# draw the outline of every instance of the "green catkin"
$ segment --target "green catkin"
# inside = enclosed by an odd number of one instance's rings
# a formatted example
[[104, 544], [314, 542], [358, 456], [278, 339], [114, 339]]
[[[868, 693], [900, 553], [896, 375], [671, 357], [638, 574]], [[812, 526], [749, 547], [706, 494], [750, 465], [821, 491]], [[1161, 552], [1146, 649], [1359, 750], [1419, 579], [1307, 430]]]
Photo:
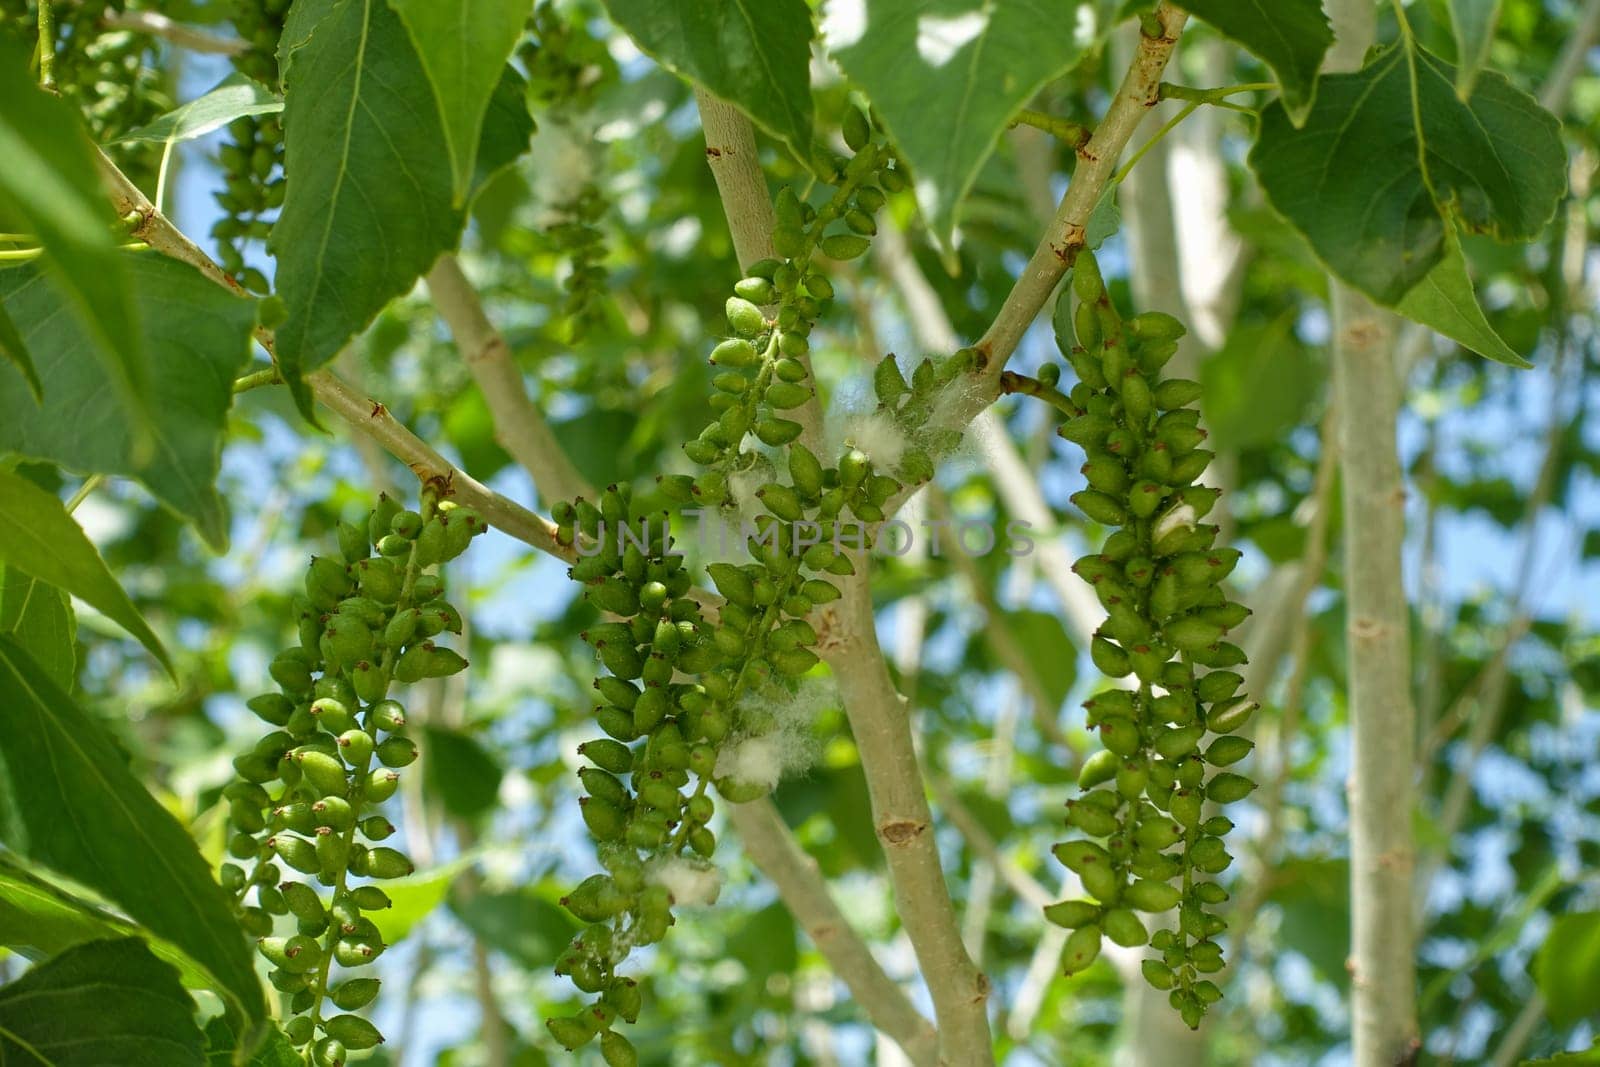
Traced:
[[[593, 605], [612, 617], [583, 633], [607, 672], [596, 679], [598, 736], [581, 744], [582, 817], [596, 841], [603, 872], [582, 882], [563, 901], [590, 928], [565, 951], [556, 969], [592, 998], [576, 1011], [546, 1020], [549, 1032], [564, 1048], [575, 1049], [597, 1039], [604, 1062], [615, 1067], [639, 1062], [634, 1048], [612, 1025], [638, 1018], [641, 990], [617, 971], [632, 947], [649, 945], [665, 937], [679, 902], [653, 872], [666, 865], [716, 878], [704, 861], [715, 852], [714, 796], [741, 803], [768, 793], [770, 783], [739, 780], [719, 762], [728, 747], [773, 729], [740, 699], [747, 694], [788, 690], [815, 665], [818, 636], [804, 616], [841, 595], [829, 578], [854, 572], [849, 555], [799, 541], [803, 522], [822, 528], [846, 517], [873, 522], [902, 483], [848, 448], [833, 467], [797, 441], [802, 427], [789, 413], [815, 394], [807, 366], [808, 336], [832, 298], [833, 288], [811, 261], [817, 252], [834, 259], [860, 254], [866, 247], [871, 212], [884, 203], [875, 182], [894, 174], [892, 154], [859, 129], [866, 116], [851, 119], [854, 158], [841, 168], [832, 198], [815, 209], [786, 188], [776, 197], [774, 245], [782, 258], [751, 264], [725, 304], [729, 336], [713, 348], [715, 417], [684, 450], [700, 474], [659, 479], [663, 498], [731, 514], [736, 528], [741, 506], [759, 508], [746, 564], [710, 564], [708, 576], [727, 602], [713, 621], [690, 596], [692, 578], [667, 536], [668, 513], [636, 514], [629, 486], [609, 486], [598, 501], [578, 500], [552, 508], [559, 543], [578, 545], [581, 556], [570, 572]], [[749, 499], [735, 499], [735, 485], [749, 486]], [[837, 222], [849, 232], [826, 233]]]
[[[1243, 663], [1243, 653], [1224, 638], [1249, 612], [1227, 599], [1220, 585], [1239, 558], [1236, 550], [1213, 547], [1217, 527], [1200, 522], [1215, 500], [1215, 492], [1193, 484], [1212, 455], [1199, 449], [1197, 383], [1160, 376], [1183, 327], [1169, 316], [1147, 313], [1124, 322], [1110, 301], [1093, 255], [1084, 250], [1077, 260], [1074, 278], [1078, 346], [1065, 355], [1079, 376], [1060, 435], [1085, 449], [1088, 487], [1072, 497], [1086, 516], [1113, 529], [1100, 551], [1081, 558], [1073, 569], [1092, 586], [1109, 615], [1090, 645], [1096, 667], [1113, 678], [1132, 677], [1135, 688], [1106, 690], [1087, 702], [1088, 722], [1106, 748], [1087, 759], [1078, 777], [1082, 795], [1068, 803], [1068, 826], [1087, 835], [1056, 846], [1057, 859], [1078, 874], [1092, 899], [1063, 902], [1046, 909], [1047, 920], [1072, 930], [1063, 959], [1067, 975], [1086, 969], [1098, 956], [1102, 935], [1127, 948], [1149, 944], [1161, 957], [1144, 961], [1144, 975], [1192, 1028], [1221, 993], [1203, 975], [1222, 969], [1221, 951], [1214, 939], [1226, 926], [1212, 908], [1228, 898], [1220, 886], [1202, 877], [1224, 871], [1231, 861], [1222, 838], [1233, 825], [1224, 817], [1204, 818], [1204, 805], [1240, 801], [1256, 787], [1246, 776], [1227, 770], [1253, 747], [1236, 733], [1257, 706], [1237, 693], [1243, 678], [1226, 667]], [[1149, 933], [1137, 913], [1163, 914], [1177, 912], [1175, 928]]]
[[[274, 968], [269, 975], [274, 987], [292, 995], [284, 1032], [313, 1064], [343, 1064], [347, 1051], [369, 1049], [383, 1039], [370, 1022], [356, 1016], [332, 1014], [327, 1003], [346, 1012], [365, 1006], [377, 995], [377, 980], [340, 976], [332, 967], [356, 968], [374, 961], [386, 947], [365, 913], [390, 907], [389, 897], [375, 884], [356, 885], [353, 878], [388, 879], [412, 873], [412, 862], [395, 848], [377, 845], [394, 833], [394, 826], [372, 809], [394, 794], [400, 768], [416, 759], [416, 744], [403, 734], [404, 707], [386, 695], [402, 659], [415, 654], [424, 661], [417, 677], [437, 677], [466, 667], [460, 656], [429, 641], [414, 619], [457, 614], [441, 600], [443, 584], [425, 569], [414, 548], [383, 561], [368, 558], [373, 543], [387, 537], [419, 538], [429, 522], [447, 520], [474, 534], [485, 526], [470, 509], [458, 507], [425, 488], [421, 513], [404, 512], [385, 496], [365, 524], [340, 524], [340, 558], [314, 557], [308, 569], [299, 627], [302, 644], [275, 657], [271, 672], [281, 691], [252, 698], [247, 705], [274, 730], [234, 762], [241, 778], [224, 789], [232, 832], [227, 849], [234, 860], [254, 862], [250, 871], [232, 860], [221, 867], [220, 882], [232, 893], [244, 927], [259, 938], [258, 949]], [[296, 932], [286, 937], [273, 936], [277, 914], [292, 918]], [[452, 549], [433, 562], [443, 562], [459, 552]]]

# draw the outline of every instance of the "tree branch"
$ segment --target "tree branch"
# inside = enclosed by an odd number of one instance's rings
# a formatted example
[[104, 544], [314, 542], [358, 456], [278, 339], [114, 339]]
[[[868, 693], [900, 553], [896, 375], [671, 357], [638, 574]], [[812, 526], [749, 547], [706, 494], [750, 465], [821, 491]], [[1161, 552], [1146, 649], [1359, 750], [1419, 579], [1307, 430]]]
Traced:
[[[326, 368], [305, 376], [316, 400], [406, 464], [419, 479], [448, 481], [456, 499], [477, 509], [490, 524], [540, 550], [569, 561], [576, 558], [572, 548], [556, 543], [554, 523], [487, 488], [453, 465], [391, 416], [386, 407], [354, 389]], [[97, 150], [95, 161], [118, 215], [136, 214], [141, 218], [132, 231], [155, 251], [191, 265], [215, 283], [237, 293], [240, 288], [221, 268], [157, 209], [102, 151]], [[256, 337], [270, 355], [275, 342], [271, 331], [258, 327]]]
[[1049, 229], [1006, 298], [993, 323], [977, 345], [982, 363], [976, 375], [983, 387], [979, 405], [995, 396], [1001, 370], [1084, 244], [1089, 218], [1098, 204], [1130, 138], [1148, 111], [1158, 103], [1160, 79], [1188, 16], [1163, 0], [1153, 15], [1162, 32], [1154, 36], [1141, 34], [1133, 61], [1108, 110], [1088, 142], [1077, 150], [1078, 164]]
[[868, 785], [875, 830], [885, 852], [896, 911], [910, 939], [934, 1005], [939, 1032], [939, 1063], [945, 1067], [979, 1067], [994, 1063], [986, 1006], [990, 983], [968, 956], [939, 855], [931, 815], [916, 754], [908, 705], [893, 687], [877, 637], [865, 557], [857, 556], [857, 575], [842, 582], [843, 592], [820, 650], [835, 672]]
[[455, 256], [447, 253], [438, 260], [426, 278], [433, 303], [452, 334], [462, 358], [490, 411], [495, 438], [533, 479], [545, 506], [585, 494], [588, 487], [530, 398], [523, 377], [503, 336], [495, 329]]
[[110, 29], [127, 30], [162, 38], [180, 48], [197, 53], [228, 55], [237, 55], [249, 50], [250, 44], [241, 38], [220, 36], [179, 22], [157, 12], [142, 10], [108, 11], [101, 20], [103, 25]]
[[1414, 843], [1412, 830], [1415, 717], [1410, 701], [1409, 620], [1400, 558], [1404, 534], [1404, 491], [1395, 436], [1401, 398], [1394, 360], [1395, 319], [1337, 281], [1333, 285], [1333, 360], [1343, 473], [1344, 552], [1347, 613], [1348, 700], [1352, 747], [1348, 799], [1351, 823], [1353, 1056], [1357, 1067], [1383, 1067], [1408, 1060], [1418, 1047], [1412, 902]]
[[885, 973], [840, 910], [811, 857], [799, 845], [769, 798], [727, 807], [730, 820], [743, 841], [746, 854], [778, 890], [783, 902], [807, 933], [875, 1028], [895, 1041], [917, 1067], [930, 1067], [937, 1062], [937, 1036], [931, 1024], [917, 1011], [902, 989]]

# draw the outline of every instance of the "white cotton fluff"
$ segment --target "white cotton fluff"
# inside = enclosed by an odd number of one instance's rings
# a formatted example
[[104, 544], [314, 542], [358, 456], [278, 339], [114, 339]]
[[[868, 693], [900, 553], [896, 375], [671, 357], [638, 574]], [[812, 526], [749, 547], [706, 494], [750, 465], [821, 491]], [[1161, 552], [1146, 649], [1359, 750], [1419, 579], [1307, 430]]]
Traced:
[[1152, 528], [1152, 542], [1158, 542], [1171, 533], [1180, 529], [1192, 528], [1198, 520], [1198, 516], [1194, 508], [1188, 504], [1178, 503], [1158, 517]]
[[655, 860], [646, 871], [646, 881], [666, 888], [675, 903], [681, 906], [699, 906], [713, 904], [718, 898], [722, 884], [722, 875], [716, 868], [706, 863], [681, 857], [669, 857]]
[[909, 437], [888, 412], [875, 411], [852, 416], [846, 424], [845, 441], [867, 455], [881, 473], [896, 469], [910, 444]]
[[774, 788], [783, 778], [804, 772], [816, 759], [819, 747], [811, 729], [823, 708], [838, 705], [836, 689], [824, 679], [806, 678], [792, 691], [782, 686], [770, 685], [758, 693], [746, 693], [737, 706], [741, 720], [755, 730], [724, 746], [720, 753], [714, 772], [717, 777], [726, 776], [739, 783]]
[[765, 735], [745, 738], [724, 747], [719, 754], [714, 773], [718, 777], [726, 777], [740, 784], [774, 789], [781, 780], [785, 769], [785, 755], [780, 731]]
[[535, 176], [532, 192], [538, 213], [537, 226], [547, 226], [563, 220], [567, 214], [562, 207], [572, 200], [576, 192], [593, 179], [596, 169], [593, 153], [593, 134], [587, 127], [565, 122], [552, 122], [542, 126], [534, 138], [531, 147], [534, 164], [531, 171]]

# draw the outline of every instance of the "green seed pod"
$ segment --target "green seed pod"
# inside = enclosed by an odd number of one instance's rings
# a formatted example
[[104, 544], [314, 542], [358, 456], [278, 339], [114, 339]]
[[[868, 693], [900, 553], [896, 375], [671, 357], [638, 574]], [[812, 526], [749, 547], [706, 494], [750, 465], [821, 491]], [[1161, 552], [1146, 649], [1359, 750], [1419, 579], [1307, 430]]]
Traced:
[[379, 879], [389, 879], [407, 876], [415, 871], [414, 864], [402, 853], [390, 847], [379, 847], [369, 850], [367, 862], [367, 872], [371, 877]]
[[1092, 754], [1084, 763], [1080, 771], [1078, 781], [1080, 788], [1087, 790], [1112, 779], [1115, 775], [1120, 764], [1120, 760], [1116, 754], [1106, 750], [1101, 750]]
[[348, 786], [345, 768], [337, 758], [313, 749], [298, 749], [293, 757], [306, 780], [323, 795], [342, 794]]
[[1130, 907], [1141, 911], [1157, 913], [1166, 912], [1177, 906], [1181, 898], [1181, 892], [1175, 887], [1164, 882], [1142, 879], [1131, 883], [1124, 892], [1123, 899]]
[[366, 799], [378, 803], [385, 801], [394, 794], [398, 787], [399, 775], [394, 771], [380, 768], [371, 772], [367, 779], [363, 789], [363, 794]]
[[632, 1044], [621, 1034], [613, 1030], [607, 1030], [600, 1034], [600, 1050], [607, 1067], [636, 1067], [639, 1061], [637, 1052]]
[[409, 765], [417, 759], [419, 752], [417, 745], [411, 738], [395, 733], [376, 746], [375, 752], [378, 758], [385, 766], [398, 769]]
[[780, 447], [793, 441], [800, 436], [802, 429], [800, 424], [791, 420], [775, 418], [759, 421], [754, 428], [757, 437], [764, 443], [773, 447]]
[[1213, 777], [1206, 787], [1206, 794], [1208, 798], [1218, 803], [1226, 804], [1241, 800], [1255, 790], [1257, 784], [1241, 775], [1230, 772], [1222, 772]]
[[1110, 495], [1094, 490], [1083, 490], [1071, 495], [1070, 499], [1088, 518], [1106, 525], [1120, 525], [1126, 521], [1127, 513], [1123, 505]]
[[382, 1035], [372, 1023], [362, 1017], [346, 1014], [324, 1020], [322, 1024], [324, 1032], [332, 1038], [343, 1043], [347, 1048], [358, 1051], [372, 1048], [383, 1041]]
[[1205, 753], [1206, 762], [1219, 767], [1230, 766], [1247, 756], [1254, 747], [1254, 742], [1246, 738], [1233, 735], [1228, 735], [1219, 738], [1208, 747]]
[[265, 693], [250, 699], [247, 704], [251, 711], [264, 721], [275, 726], [286, 726], [295, 708], [294, 703], [285, 696], [277, 693]]
[[1146, 311], [1135, 316], [1126, 323], [1127, 334], [1139, 342], [1165, 342], [1176, 341], [1188, 332], [1181, 322], [1172, 316], [1162, 312]]
[[1148, 942], [1149, 932], [1133, 911], [1123, 908], [1107, 910], [1101, 922], [1106, 935], [1115, 943], [1124, 947], [1141, 947]]
[[578, 753], [602, 768], [615, 774], [623, 774], [631, 771], [633, 763], [632, 753], [626, 745], [608, 738], [588, 741], [578, 746]]
[[739, 297], [758, 305], [768, 304], [773, 301], [774, 295], [772, 282], [770, 278], [752, 276], [744, 278], [735, 284], [734, 291]]
[[760, 361], [760, 356], [750, 341], [743, 338], [734, 338], [722, 342], [713, 349], [710, 360], [713, 364], [734, 369], [742, 369], [755, 366]]
[[1053, 924], [1068, 929], [1076, 929], [1089, 924], [1097, 922], [1103, 909], [1093, 902], [1084, 900], [1073, 900], [1046, 906], [1043, 911], [1045, 918]]
[[595, 1033], [580, 1016], [565, 1016], [546, 1019], [546, 1027], [556, 1042], [568, 1051], [575, 1051], [593, 1038]]
[[857, 258], [866, 252], [870, 244], [867, 238], [854, 233], [846, 233], [823, 237], [818, 244], [819, 251], [829, 258], [841, 261], [846, 261]]
[[1220, 733], [1233, 733], [1239, 730], [1255, 712], [1259, 706], [1256, 702], [1245, 699], [1239, 699], [1230, 702], [1220, 708], [1214, 707], [1206, 713], [1206, 724], [1212, 731]]
[[774, 381], [766, 389], [763, 400], [775, 410], [785, 410], [798, 407], [806, 403], [814, 394], [813, 390], [801, 384], [779, 381]]
[[1156, 406], [1163, 410], [1174, 410], [1186, 407], [1200, 399], [1203, 393], [1203, 387], [1197, 382], [1184, 379], [1168, 379], [1160, 384], [1154, 392], [1154, 399]]
[[1169, 812], [1178, 823], [1186, 828], [1193, 828], [1199, 825], [1203, 800], [1199, 792], [1190, 788], [1177, 790], [1173, 793], [1168, 806]]
[[326, 796], [310, 805], [310, 809], [317, 826], [343, 830], [347, 829], [354, 823], [354, 809], [349, 801], [340, 796]]
[[725, 304], [725, 313], [730, 326], [737, 335], [744, 338], [755, 337], [765, 330], [767, 322], [759, 307], [747, 299], [736, 296], [728, 298]]
[[1164, 991], [1172, 989], [1176, 980], [1172, 969], [1160, 961], [1151, 959], [1141, 960], [1141, 969], [1143, 976], [1148, 984], [1157, 990]]
[[1098, 924], [1090, 923], [1076, 929], [1068, 938], [1064, 947], [1062, 956], [1063, 972], [1066, 977], [1076, 974], [1088, 968], [1098, 956], [1101, 948], [1102, 930]]
[[354, 978], [345, 981], [333, 987], [330, 992], [330, 998], [337, 1007], [346, 1011], [354, 1011], [366, 1006], [374, 1000], [381, 986], [381, 980], [369, 978]]
[[290, 867], [302, 873], [313, 874], [319, 870], [320, 862], [315, 853], [315, 849], [311, 842], [286, 834], [278, 833], [267, 839], [266, 847], [277, 854]]

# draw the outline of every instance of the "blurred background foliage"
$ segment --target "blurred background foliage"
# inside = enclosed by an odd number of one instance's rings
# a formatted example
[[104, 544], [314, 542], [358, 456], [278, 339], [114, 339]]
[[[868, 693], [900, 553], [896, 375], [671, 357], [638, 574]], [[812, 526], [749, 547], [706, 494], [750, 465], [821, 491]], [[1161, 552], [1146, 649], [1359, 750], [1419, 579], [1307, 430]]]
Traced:
[[[1059, 875], [1047, 852], [1088, 741], [1078, 703], [1096, 683], [1036, 555], [888, 560], [875, 583], [886, 641], [917, 707], [951, 884], [993, 988], [1007, 1064], [1342, 1062], [1347, 1057], [1344, 642], [1336, 491], [1326, 532], [1310, 535], [1327, 402], [1325, 273], [1301, 240], [1269, 211], [1243, 165], [1250, 118], [1217, 111], [1194, 118], [1135, 173], [1173, 198], [1180, 236], [1204, 165], [1222, 168], [1226, 246], [1187, 248], [1163, 276], [1209, 299], [1200, 329], [1203, 407], [1230, 484], [1232, 537], [1247, 553], [1235, 583], [1252, 604], [1283, 581], [1305, 581], [1305, 605], [1274, 619], [1258, 735], [1257, 776], [1267, 784], [1241, 824], [1242, 861], [1225, 876], [1247, 921], [1225, 999], [1196, 1044], [1171, 1034], [1162, 1060], [1138, 1060], [1153, 1027], [1107, 965], [1054, 981], [1053, 941], [1028, 891], [1052, 893]], [[1414, 330], [1402, 333], [1410, 400], [1402, 425], [1416, 701], [1423, 722], [1421, 959], [1426, 1063], [1499, 1063], [1591, 1044], [1600, 1008], [1600, 424], [1590, 417], [1600, 383], [1594, 251], [1600, 74], [1585, 62], [1558, 104], [1573, 162], [1571, 195], [1545, 240], [1524, 251], [1471, 240], [1467, 250], [1494, 327], [1538, 367], [1512, 371]], [[737, 268], [687, 85], [641, 56], [591, 2], [539, 2], [520, 55], [538, 128], [531, 153], [479, 200], [463, 258], [563, 445], [589, 480], [649, 483], [656, 473], [688, 469], [677, 446], [699, 428], [710, 386], [703, 358]], [[537, 1021], [565, 996], [551, 963], [575, 925], [554, 900], [593, 865], [574, 801], [593, 656], [576, 635], [593, 618], [557, 565], [492, 530], [450, 574], [468, 618], [472, 670], [434, 687], [425, 703], [425, 774], [407, 776], [401, 829], [420, 872], [397, 885], [385, 935], [411, 934], [381, 965], [389, 986], [378, 1021], [391, 1040], [372, 1063], [529, 1067], [562, 1060]], [[229, 760], [257, 731], [243, 707], [290, 631], [288, 599], [308, 551], [331, 543], [332, 525], [408, 474], [348, 435], [309, 432], [280, 390], [253, 390], [234, 406], [222, 475], [235, 548], [220, 559], [139, 489], [113, 481], [75, 512], [179, 660], [175, 689], [125, 636], [88, 610], [79, 613], [76, 691], [120, 738], [140, 775], [219, 857]], [[650, 1064], [894, 1064], [770, 889], [730, 849], [731, 882], [716, 908], [686, 911], [671, 939], [643, 955], [653, 1008], [632, 1035]], [[953, 256], [935, 250], [906, 195], [890, 203], [906, 251], [964, 338], [983, 332], [1073, 167], [1072, 150], [1028, 129], [1010, 133], [979, 176]], [[538, 490], [497, 444], [485, 405], [422, 292], [396, 302], [341, 360], [342, 369], [477, 479], [530, 504]], [[914, 982], [914, 959], [893, 914], [853, 746], [838, 708], [822, 708], [814, 725], [822, 756], [807, 776], [782, 784], [775, 799], [893, 975]], [[841, 270], [838, 309], [812, 343], [835, 413], [864, 404], [869, 359], [924, 355], [894, 273], [873, 257]], [[1532, 92], [1548, 78], [1583, 12], [1565, 0], [1505, 0], [1491, 63]], [[226, 62], [123, 30], [112, 62], [137, 71], [153, 108], [197, 95], [227, 73]], [[1065, 502], [1079, 482], [1075, 452], [1054, 444], [1041, 413], [1006, 399], [999, 408], [1075, 547], [1094, 536]], [[174, 217], [187, 232], [203, 235], [217, 217], [217, 135], [186, 146], [173, 161]], [[941, 507], [1003, 525], [1010, 517], [974, 444], [940, 472]], [[1199, 86], [1259, 80], [1250, 58], [1196, 25], [1170, 78]], [[1114, 46], [1048, 88], [1032, 106], [1063, 117], [1098, 114], [1118, 73]], [[1127, 303], [1133, 199], [1123, 190], [1124, 226], [1101, 254], [1116, 293]], [[1428, 48], [1452, 54], [1445, 0], [1417, 0], [1410, 17]], [[819, 59], [818, 128], [836, 128], [848, 86]], [[224, 1], [149, 4], [189, 23], [223, 23]], [[779, 145], [762, 142], [772, 186], [808, 180]], [[1015, 358], [1028, 371], [1055, 351], [1042, 319]], [[30, 467], [39, 482], [69, 495], [75, 478]]]

